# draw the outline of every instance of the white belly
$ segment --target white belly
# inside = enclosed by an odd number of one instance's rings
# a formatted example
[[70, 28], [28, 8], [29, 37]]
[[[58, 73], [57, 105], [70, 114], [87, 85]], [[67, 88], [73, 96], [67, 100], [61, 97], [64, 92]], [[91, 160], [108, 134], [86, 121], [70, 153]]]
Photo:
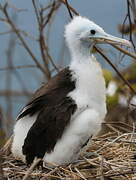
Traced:
[[32, 126], [36, 120], [37, 116], [34, 116], [32, 117], [27, 116], [17, 121], [16, 125], [15, 123], [14, 132], [14, 137], [11, 150], [13, 155], [14, 155], [15, 158], [20, 159], [24, 162], [25, 162], [25, 157], [22, 152], [22, 146], [24, 145], [24, 141], [26, 137], [29, 130]]
[[[100, 120], [99, 115], [95, 110], [91, 109], [87, 109], [75, 117], [72, 118], [70, 123], [68, 127], [66, 129], [63, 135], [59, 141], [56, 144], [53, 151], [50, 153], [46, 153], [44, 156], [43, 161], [59, 165], [66, 164], [73, 162], [78, 158], [80, 150], [82, 146], [88, 139], [91, 135], [95, 135], [100, 129], [101, 125], [101, 121]], [[25, 162], [25, 157], [22, 152], [22, 148], [25, 139], [29, 130], [35, 121], [36, 120], [36, 116], [34, 117], [33, 115], [33, 118], [27, 117], [21, 119], [16, 123], [14, 131], [14, 138], [12, 146], [12, 152], [15, 157], [15, 158], [20, 159]]]
[[45, 154], [44, 159], [45, 162], [48, 162], [59, 165], [67, 164], [73, 162], [78, 158], [82, 145], [87, 141], [90, 136], [94, 135], [100, 130], [101, 124], [100, 118], [98, 113], [95, 110], [91, 109], [87, 109], [80, 114], [74, 119], [71, 119], [71, 123], [70, 124], [67, 128], [62, 137], [57, 143], [54, 148], [54, 150], [50, 153]]

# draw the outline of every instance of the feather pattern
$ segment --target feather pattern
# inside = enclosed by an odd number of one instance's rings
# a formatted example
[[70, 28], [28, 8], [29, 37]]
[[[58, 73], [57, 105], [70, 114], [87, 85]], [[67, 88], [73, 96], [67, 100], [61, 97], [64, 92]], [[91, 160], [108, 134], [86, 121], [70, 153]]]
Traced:
[[27, 163], [32, 163], [34, 157], [43, 158], [44, 154], [48, 152], [49, 153], [53, 150], [56, 143], [61, 137], [66, 127], [70, 121], [72, 115], [75, 111], [77, 107], [73, 100], [71, 98], [67, 97], [64, 97], [66, 98], [60, 100], [57, 105], [53, 106], [48, 106], [41, 110], [35, 122], [31, 128], [30, 129], [25, 140], [23, 147], [23, 154], [26, 155], [26, 159]]
[[74, 80], [71, 81], [72, 74], [68, 67], [61, 71], [46, 84], [41, 87], [41, 88], [37, 90], [32, 99], [25, 107], [19, 115], [17, 119], [18, 120], [26, 116], [27, 115], [32, 116], [40, 111], [44, 108], [49, 106], [53, 106], [57, 104], [61, 100], [71, 91], [75, 88], [75, 84]]

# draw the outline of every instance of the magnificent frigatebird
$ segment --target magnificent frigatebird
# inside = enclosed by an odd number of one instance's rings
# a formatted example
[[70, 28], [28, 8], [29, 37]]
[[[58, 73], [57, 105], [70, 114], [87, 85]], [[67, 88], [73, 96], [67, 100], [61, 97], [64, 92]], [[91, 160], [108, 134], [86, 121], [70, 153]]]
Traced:
[[18, 117], [14, 129], [14, 136], [12, 146], [12, 152], [15, 157], [24, 161], [29, 164], [32, 163], [35, 157], [39, 158], [43, 158], [43, 161], [61, 165], [73, 162], [79, 157], [80, 150], [90, 137], [96, 135], [100, 129], [106, 114], [106, 97], [105, 82], [103, 76], [101, 67], [97, 61], [93, 54], [93, 48], [96, 44], [109, 42], [129, 46], [131, 45], [129, 41], [112, 36], [108, 34], [99, 26], [85, 17], [75, 16], [65, 28], [65, 37], [66, 43], [70, 51], [71, 59], [70, 65], [61, 71], [46, 84], [37, 91], [31, 101], [27, 104]]

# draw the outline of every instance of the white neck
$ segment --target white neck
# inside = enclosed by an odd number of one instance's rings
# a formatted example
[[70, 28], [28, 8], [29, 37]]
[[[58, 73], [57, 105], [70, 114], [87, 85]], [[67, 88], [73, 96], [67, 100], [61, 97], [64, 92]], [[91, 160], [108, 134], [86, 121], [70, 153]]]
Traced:
[[106, 95], [105, 86], [105, 82], [103, 76], [101, 67], [92, 54], [90, 56], [90, 52], [86, 53], [80, 50], [76, 49], [74, 53], [72, 55], [72, 60], [70, 66], [71, 71], [73, 71], [73, 75], [72, 78], [76, 80], [76, 87], [75, 91], [71, 92], [70, 96], [76, 101], [79, 106], [79, 107], [86, 106], [94, 107], [96, 109], [102, 114], [105, 114], [106, 110], [105, 95]]
[[90, 48], [89, 44], [83, 42], [81, 43], [76, 43], [78, 44], [74, 43], [72, 47], [71, 49], [70, 47], [71, 56], [72, 60], [71, 63], [75, 62], [74, 63], [78, 62], [77, 63], [77, 64], [80, 63], [78, 64], [82, 63], [80, 64], [84, 63], [88, 63], [89, 62], [88, 59], [89, 59], [91, 54], [90, 53]]

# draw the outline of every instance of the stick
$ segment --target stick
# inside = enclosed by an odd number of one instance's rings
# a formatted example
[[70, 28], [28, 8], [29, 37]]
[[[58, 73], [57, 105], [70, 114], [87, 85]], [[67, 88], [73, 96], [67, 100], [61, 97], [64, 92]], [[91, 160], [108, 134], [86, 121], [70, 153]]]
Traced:
[[66, 5], [70, 16], [71, 18], [72, 20], [73, 18], [69, 5], [69, 4], [67, 0], [65, 0]]
[[[76, 15], [79, 16], [79, 14], [73, 7], [69, 5], [70, 6], [68, 6], [71, 11]], [[66, 5], [67, 8], [66, 1], [65, 0], [60, 0], [62, 3]]]
[[37, 165], [42, 159], [40, 158], [36, 159], [38, 158], [35, 158], [32, 164], [26, 173], [22, 180], [27, 180], [30, 174]]
[[117, 69], [113, 63], [112, 65], [112, 63], [108, 57], [97, 47], [95, 46], [96, 51], [108, 62], [119, 76], [124, 82], [126, 85], [127, 83], [128, 88], [129, 87], [133, 94], [136, 94], [136, 92], [131, 85], [123, 76]]
[[24, 40], [17, 28], [16, 28], [14, 24], [10, 18], [8, 13], [6, 9], [7, 7], [7, 3], [4, 8], [2, 10], [8, 22], [12, 29], [16, 34], [19, 40], [20, 40], [24, 47], [27, 51], [37, 66], [42, 72], [46, 75], [45, 69], [43, 67], [38, 61], [35, 56], [30, 49], [27, 44]]
[[131, 57], [135, 59], [136, 59], [136, 54], [132, 53], [131, 53], [128, 51], [114, 44], [108, 43], [118, 50]]
[[13, 140], [13, 134], [7, 141], [3, 147], [2, 147], [0, 151], [2, 155], [3, 154], [6, 155], [4, 154], [8, 155], [10, 152], [11, 147]]

